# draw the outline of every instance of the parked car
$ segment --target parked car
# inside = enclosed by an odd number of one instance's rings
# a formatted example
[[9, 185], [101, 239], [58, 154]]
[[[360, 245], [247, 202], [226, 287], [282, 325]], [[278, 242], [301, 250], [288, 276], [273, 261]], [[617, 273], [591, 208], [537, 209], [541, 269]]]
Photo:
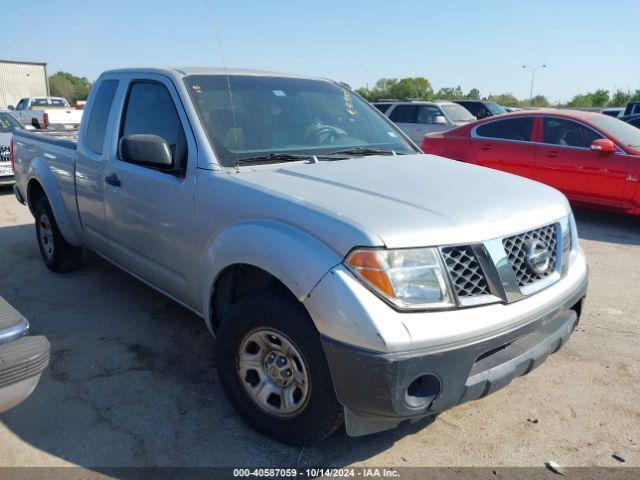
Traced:
[[3, 111], [0, 111], [0, 186], [13, 183], [13, 170], [10, 158], [10, 144], [13, 133], [18, 130], [23, 130], [24, 128], [20, 123], [7, 112]]
[[634, 102], [630, 102], [627, 104], [625, 109], [623, 115], [626, 116], [634, 114], [640, 114], [640, 101], [636, 101]]
[[600, 110], [600, 113], [611, 116], [615, 118], [622, 116], [624, 112], [624, 108], [606, 108]]
[[425, 152], [443, 156], [512, 173], [542, 182], [560, 190], [573, 202], [621, 211], [631, 214], [640, 214], [640, 131], [619, 119], [593, 112], [553, 110], [516, 113], [498, 119], [488, 119], [441, 134], [429, 135], [421, 145]]
[[450, 101], [397, 101], [395, 102], [374, 102], [373, 105], [386, 115], [392, 121], [412, 140], [419, 144], [426, 133], [444, 131], [476, 120], [466, 109]]
[[84, 111], [72, 109], [66, 99], [58, 97], [33, 97], [21, 99], [15, 108], [9, 107], [13, 116], [24, 125], [30, 125], [38, 129], [51, 127], [56, 128], [74, 128], [79, 125]]
[[329, 435], [345, 421], [350, 436], [381, 431], [486, 395], [535, 368], [566, 342], [578, 321], [587, 285], [587, 267], [568, 202], [562, 194], [539, 183], [487, 169], [422, 154], [390, 121], [345, 86], [328, 80], [240, 70], [185, 68], [114, 70], [101, 75], [92, 89], [77, 142], [24, 131], [14, 136], [15, 194], [34, 214], [38, 244], [47, 267], [59, 273], [81, 266], [81, 247], [88, 247], [201, 316], [216, 338], [217, 371], [233, 408], [253, 427], [287, 444], [311, 444]]
[[0, 296], [0, 412], [3, 412], [17, 405], [23, 401], [33, 392], [39, 381], [42, 373], [49, 363], [50, 345], [47, 339], [43, 336], [28, 336], [29, 330], [29, 322], [5, 300]]
[[455, 100], [454, 102], [462, 106], [466, 109], [477, 119], [481, 119], [492, 116], [508, 113], [506, 109], [500, 105], [494, 102], [475, 100]]
[[626, 122], [638, 128], [640, 128], [640, 114], [634, 114], [630, 115], [627, 115], [620, 117], [621, 120]]

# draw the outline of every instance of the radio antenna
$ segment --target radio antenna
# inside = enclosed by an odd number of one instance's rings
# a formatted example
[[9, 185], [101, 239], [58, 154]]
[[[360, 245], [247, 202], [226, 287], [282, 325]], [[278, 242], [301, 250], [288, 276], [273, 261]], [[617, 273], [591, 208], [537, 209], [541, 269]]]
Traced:
[[236, 174], [239, 170], [238, 147], [239, 149], [238, 129], [236, 119], [236, 112], [227, 64], [225, 58], [222, 46], [221, 36], [217, 24], [211, 0], [204, 0], [206, 1], [216, 37], [219, 53], [221, 59], [226, 80], [229, 97], [232, 116], [233, 133], [235, 144], [234, 154], [235, 160]]

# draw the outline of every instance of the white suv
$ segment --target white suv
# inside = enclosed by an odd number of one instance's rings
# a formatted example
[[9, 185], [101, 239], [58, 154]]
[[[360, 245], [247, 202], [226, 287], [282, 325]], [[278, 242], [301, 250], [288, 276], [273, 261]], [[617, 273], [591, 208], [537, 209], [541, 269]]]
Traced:
[[373, 105], [383, 113], [417, 144], [421, 143], [425, 135], [429, 133], [444, 131], [476, 120], [476, 118], [463, 107], [450, 101], [436, 100], [438, 101], [387, 101], [373, 102]]

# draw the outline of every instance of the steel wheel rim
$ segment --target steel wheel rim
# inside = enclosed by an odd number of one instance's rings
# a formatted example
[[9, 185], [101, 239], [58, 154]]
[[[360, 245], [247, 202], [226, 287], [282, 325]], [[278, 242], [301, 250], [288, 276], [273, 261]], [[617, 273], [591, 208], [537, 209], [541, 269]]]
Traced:
[[54, 251], [54, 247], [53, 230], [49, 219], [46, 214], [42, 214], [39, 219], [39, 237], [40, 243], [42, 250], [47, 258], [50, 259], [53, 257]]
[[272, 415], [280, 417], [291, 417], [303, 410], [308, 403], [311, 386], [306, 362], [296, 345], [284, 334], [276, 329], [260, 327], [249, 331], [241, 341], [238, 353], [237, 371], [241, 382], [251, 399], [264, 411]]

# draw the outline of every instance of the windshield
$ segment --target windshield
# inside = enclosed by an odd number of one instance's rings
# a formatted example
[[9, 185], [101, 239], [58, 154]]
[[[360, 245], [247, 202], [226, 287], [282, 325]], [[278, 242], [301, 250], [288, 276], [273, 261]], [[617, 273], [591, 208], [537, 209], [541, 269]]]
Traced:
[[8, 113], [0, 113], [0, 133], [11, 133], [17, 130], [22, 130], [23, 128], [21, 124]]
[[439, 105], [451, 121], [458, 123], [459, 122], [471, 122], [476, 120], [476, 117], [471, 114], [467, 109], [458, 104], [450, 103], [452, 104], [441, 104]]
[[505, 114], [503, 113], [508, 113], [506, 109], [500, 105], [496, 103], [488, 102], [486, 102], [485, 105], [488, 110], [494, 115]]
[[623, 121], [613, 117], [605, 115], [599, 115], [589, 119], [593, 124], [606, 132], [625, 145], [636, 149], [640, 149], [640, 129], [629, 124]]
[[336, 151], [361, 147], [392, 151], [399, 153], [417, 153], [392, 124], [384, 119], [373, 107], [348, 90], [329, 81], [248, 75], [197, 75], [186, 77], [185, 81], [197, 111], [222, 166], [233, 166], [243, 161], [270, 154], [321, 155]]

